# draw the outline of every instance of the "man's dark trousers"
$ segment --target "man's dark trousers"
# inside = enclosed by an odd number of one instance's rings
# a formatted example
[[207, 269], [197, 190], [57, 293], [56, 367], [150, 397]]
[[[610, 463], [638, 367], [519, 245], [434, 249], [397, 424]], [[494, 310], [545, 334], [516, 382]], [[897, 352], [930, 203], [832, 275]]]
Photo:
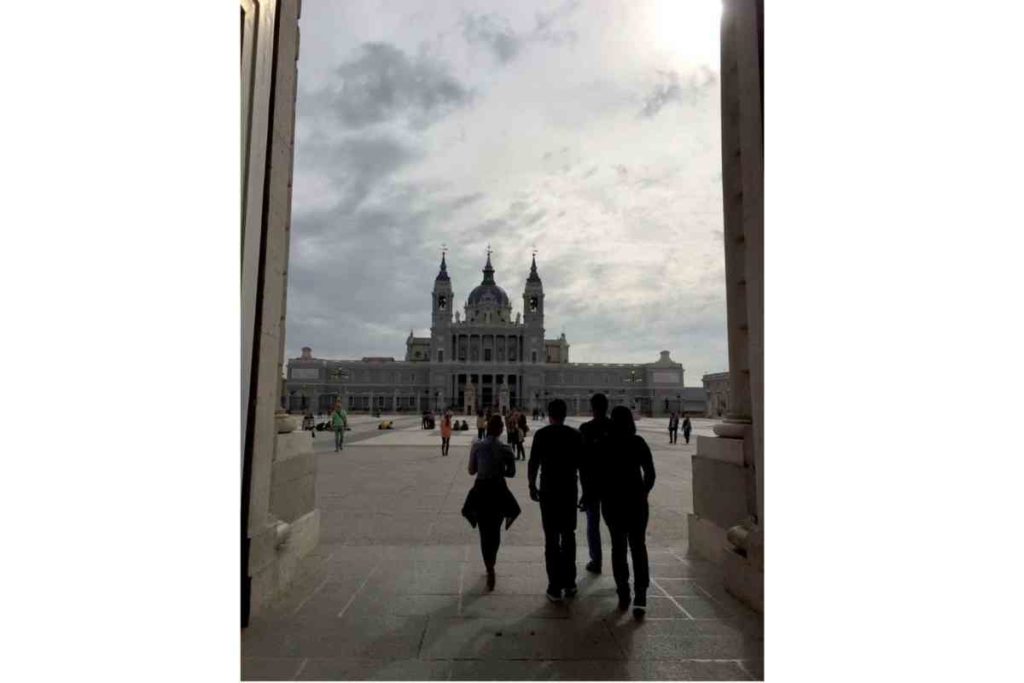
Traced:
[[545, 560], [549, 589], [559, 590], [575, 587], [576, 579], [576, 549], [575, 534], [578, 510], [573, 499], [562, 496], [553, 501], [545, 501], [543, 492], [541, 492], [541, 510], [542, 522], [545, 538]]
[[587, 526], [587, 538], [590, 560], [600, 568], [602, 564], [602, 554], [600, 525], [601, 521], [600, 506], [600, 501], [588, 504], [586, 508]]

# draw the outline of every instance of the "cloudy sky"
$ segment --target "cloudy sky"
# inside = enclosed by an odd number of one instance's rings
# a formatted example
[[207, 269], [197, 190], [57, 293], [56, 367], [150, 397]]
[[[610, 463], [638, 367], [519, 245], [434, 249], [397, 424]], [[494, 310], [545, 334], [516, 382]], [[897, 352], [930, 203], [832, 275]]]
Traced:
[[309, 344], [317, 357], [356, 358], [369, 355], [404, 356], [407, 333], [429, 334], [430, 293], [444, 243], [458, 307], [479, 282], [489, 243], [497, 279], [518, 310], [534, 247], [546, 295], [546, 332], [550, 339], [565, 331], [574, 362], [650, 362], [665, 348], [686, 367], [686, 385], [699, 385], [702, 373], [727, 370], [720, 172], [718, 46], [719, 3], [714, 0], [508, 0], [503, 2], [319, 0], [303, 3], [287, 328], [287, 357]]

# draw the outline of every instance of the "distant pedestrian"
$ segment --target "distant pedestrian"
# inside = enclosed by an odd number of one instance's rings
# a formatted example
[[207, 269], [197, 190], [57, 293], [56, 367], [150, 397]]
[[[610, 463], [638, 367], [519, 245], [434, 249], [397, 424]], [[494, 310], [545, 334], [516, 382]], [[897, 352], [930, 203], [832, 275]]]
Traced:
[[689, 417], [685, 415], [682, 425], [682, 429], [685, 443], [689, 445], [690, 439], [690, 435], [692, 428]]
[[584, 444], [584, 453], [580, 471], [583, 494], [580, 501], [580, 508], [585, 511], [587, 519], [587, 537], [590, 560], [586, 566], [586, 570], [599, 575], [602, 571], [601, 522], [601, 508], [600, 491], [598, 485], [601, 465], [607, 457], [607, 451], [611, 438], [612, 424], [607, 415], [608, 399], [603, 393], [595, 393], [590, 400], [593, 419], [581, 425], [580, 429]]
[[668, 428], [670, 439], [670, 444], [674, 444], [677, 443], [679, 424], [679, 416], [674, 410], [670, 415]]
[[504, 479], [516, 475], [513, 451], [499, 440], [503, 427], [501, 416], [494, 415], [488, 423], [486, 437], [472, 444], [467, 472], [476, 477], [475, 484], [467, 496], [462, 512], [471, 525], [479, 527], [482, 557], [487, 574], [487, 589], [493, 590], [496, 582], [495, 567], [497, 553], [500, 545], [501, 524], [504, 519], [507, 530], [521, 511], [519, 506]]
[[[583, 439], [578, 431], [564, 424], [568, 406], [562, 399], [555, 399], [548, 405], [549, 425], [538, 430], [534, 437], [528, 464], [528, 482], [531, 499], [540, 503], [541, 516], [545, 539], [545, 562], [548, 579], [547, 598], [556, 602], [576, 594], [575, 533], [577, 522], [577, 505], [578, 497], [577, 478], [583, 450]], [[536, 485], [538, 468], [540, 472], [540, 489]]]
[[646, 610], [646, 594], [649, 584], [649, 569], [646, 545], [646, 530], [649, 518], [648, 495], [655, 483], [655, 472], [651, 452], [645, 440], [637, 434], [631, 411], [624, 406], [617, 406], [611, 412], [612, 436], [606, 459], [602, 462], [598, 481], [604, 517], [610, 531], [613, 574], [619, 599], [619, 609], [629, 609], [630, 602], [629, 565], [627, 561], [627, 549], [631, 555], [634, 577], [633, 613], [636, 618], [643, 618]]
[[442, 456], [448, 456], [449, 446], [452, 430], [452, 418], [451, 413], [446, 412], [442, 420], [440, 429], [441, 431], [442, 443], [441, 448], [442, 452]]
[[339, 452], [343, 449], [344, 433], [347, 428], [347, 414], [344, 410], [340, 401], [335, 403], [334, 409], [331, 415], [331, 421], [332, 427], [335, 437], [335, 452]]
[[525, 444], [525, 440], [526, 436], [529, 431], [529, 427], [526, 420], [525, 413], [516, 411], [517, 421], [519, 429], [519, 438], [516, 445], [517, 449], [517, 456], [522, 460], [526, 461]]
[[518, 460], [518, 456], [520, 439], [520, 435], [517, 414], [513, 411], [507, 415], [506, 420], [507, 441], [508, 445], [513, 451], [515, 459]]
[[482, 410], [477, 410], [477, 422], [478, 440], [483, 439], [486, 430], [487, 422], [485, 418]]

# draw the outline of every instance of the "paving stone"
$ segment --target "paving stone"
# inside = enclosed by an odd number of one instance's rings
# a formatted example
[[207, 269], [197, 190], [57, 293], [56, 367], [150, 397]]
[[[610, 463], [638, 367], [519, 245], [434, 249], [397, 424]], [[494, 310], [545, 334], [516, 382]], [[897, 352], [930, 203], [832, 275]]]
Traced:
[[623, 680], [627, 678], [628, 663], [623, 661], [603, 660], [457, 660], [452, 662], [451, 680], [508, 680], [512, 681], [527, 680]]
[[535, 618], [566, 619], [571, 617], [570, 605], [565, 603], [559, 604], [552, 603], [541, 595], [506, 595], [495, 593], [491, 594], [475, 595], [470, 594], [463, 596], [461, 616], [473, 618], [509, 619]]
[[292, 588], [276, 602], [276, 609], [258, 616], [242, 635], [243, 672], [249, 679], [289, 679], [301, 667], [300, 679], [397, 680], [604, 680], [743, 680], [757, 677], [763, 668], [763, 618], [726, 594], [715, 566], [687, 555], [685, 512], [689, 512], [689, 459], [679, 450], [654, 449], [659, 478], [652, 496], [648, 546], [653, 578], [685, 608], [688, 602], [696, 618], [688, 619], [663, 592], [651, 585], [647, 619], [641, 623], [617, 611], [607, 530], [602, 523], [605, 574], [594, 576], [583, 570], [588, 558], [584, 516], [580, 514], [576, 536], [579, 596], [561, 605], [550, 604], [542, 595], [547, 585], [539, 508], [528, 499], [524, 474], [508, 481], [524, 512], [509, 531], [503, 531], [497, 566], [498, 582], [495, 592], [487, 592], [477, 533], [458, 514], [472, 480], [464, 473], [469, 444], [454, 444], [451, 458], [439, 458], [433, 448], [373, 446], [380, 434], [367, 431], [363, 447], [346, 449], [341, 458], [319, 437], [317, 494], [321, 513], [321, 544], [305, 561]]
[[[664, 589], [667, 594], [674, 597], [687, 596], [707, 596], [701, 590], [696, 579], [691, 579], [685, 578], [681, 579], [677, 578], [656, 578], [657, 585]], [[651, 590], [655, 590], [654, 585]]]
[[763, 658], [763, 638], [746, 630], [735, 624], [719, 620], [652, 620], [639, 623], [627, 621], [609, 625], [620, 647], [628, 659], [754, 659]]
[[603, 623], [574, 624], [565, 620], [528, 618], [519, 620], [467, 619], [430, 619], [419, 657], [429, 659], [620, 659], [622, 655], [613, 638]]
[[645, 659], [626, 663], [627, 678], [638, 680], [702, 681], [707, 680], [732, 681], [757, 680], [735, 660]]
[[412, 681], [425, 680], [448, 680], [452, 668], [451, 662], [414, 659], [360, 659], [338, 658], [309, 658], [296, 680], [390, 680], [397, 681], [408, 680]]
[[380, 616], [366, 617], [359, 615], [356, 619], [321, 618], [293, 619], [282, 622], [279, 628], [243, 637], [243, 656], [339, 658], [343, 657], [375, 659], [390, 658], [416, 658], [427, 618], [420, 616]]
[[[535, 596], [543, 600], [548, 583], [546, 573], [540, 572], [519, 576], [506, 574], [500, 564], [496, 569], [497, 580], [494, 594], [505, 595], [518, 595]], [[486, 576], [483, 572], [475, 573], [467, 569], [467, 573], [463, 578], [463, 593], [476, 595], [491, 594], [486, 585]]]
[[387, 595], [360, 593], [348, 608], [346, 615], [369, 615], [384, 614], [398, 616], [454, 617], [459, 615], [459, 595]]
[[717, 619], [746, 615], [753, 616], [757, 614], [746, 608], [723, 604], [704, 596], [683, 596], [676, 599], [684, 610], [695, 619]]
[[243, 657], [241, 661], [241, 680], [266, 681], [291, 680], [302, 662], [302, 658]]
[[764, 664], [763, 659], [757, 659], [755, 660], [740, 660], [739, 663], [742, 668], [749, 673], [753, 680], [764, 680]]

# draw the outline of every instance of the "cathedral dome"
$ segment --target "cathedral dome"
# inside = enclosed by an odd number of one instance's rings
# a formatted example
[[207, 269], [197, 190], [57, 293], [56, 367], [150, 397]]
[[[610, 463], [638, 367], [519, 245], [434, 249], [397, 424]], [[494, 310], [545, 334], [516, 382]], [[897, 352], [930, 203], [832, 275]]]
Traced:
[[484, 277], [482, 282], [470, 292], [467, 302], [468, 307], [491, 306], [498, 308], [506, 308], [510, 307], [510, 300], [506, 292], [496, 284], [493, 276], [494, 272], [490, 259], [489, 251], [487, 261], [483, 270]]
[[481, 284], [474, 288], [470, 293], [467, 301], [468, 305], [473, 307], [480, 306], [493, 306], [499, 308], [507, 308], [510, 304], [510, 300], [506, 292], [500, 287], [495, 284]]

